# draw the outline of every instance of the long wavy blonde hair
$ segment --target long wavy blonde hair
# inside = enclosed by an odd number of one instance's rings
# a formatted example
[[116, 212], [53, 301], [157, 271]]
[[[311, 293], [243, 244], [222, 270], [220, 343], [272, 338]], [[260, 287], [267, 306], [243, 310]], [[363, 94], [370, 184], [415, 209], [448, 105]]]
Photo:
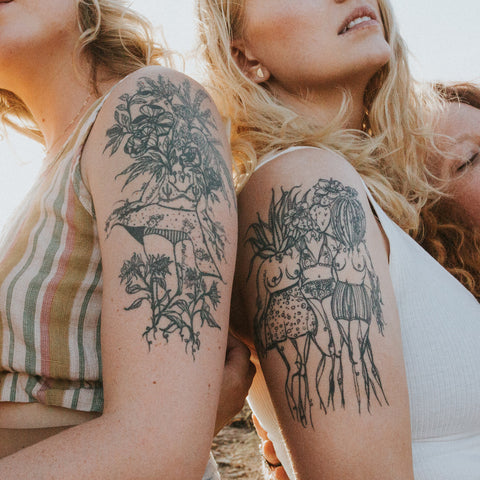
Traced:
[[[88, 60], [91, 67], [91, 79], [93, 90], [97, 89], [98, 74], [100, 69], [111, 78], [120, 78], [144, 66], [163, 63], [169, 65], [171, 61], [170, 52], [154, 40], [153, 28], [147, 19], [129, 7], [127, 2], [123, 0], [74, 0], [77, 4], [77, 16], [80, 35], [76, 48], [76, 52], [72, 52], [72, 59], [75, 54], [86, 54]], [[44, 144], [44, 139], [28, 108], [22, 100], [12, 92], [0, 88], [0, 122]]]
[[347, 158], [362, 176], [384, 210], [403, 228], [410, 233], [416, 232], [419, 222], [419, 210], [436, 191], [430, 181], [430, 173], [421, 160], [435, 146], [432, 122], [439, 104], [437, 96], [432, 89], [424, 89], [412, 79], [407, 62], [407, 50], [399, 32], [388, 0], [378, 0], [387, 40], [392, 50], [391, 60], [376, 73], [369, 83], [363, 101], [367, 112], [364, 123], [369, 134], [342, 129], [342, 121], [348, 110], [349, 99], [347, 93], [335, 121], [325, 126], [316, 125], [297, 114], [265, 88], [248, 79], [237, 65], [231, 54], [231, 42], [242, 37], [245, 20], [245, 0], [197, 0], [197, 13], [199, 21], [200, 44], [206, 68], [207, 85], [220, 110], [231, 124], [231, 142], [236, 169], [235, 178], [238, 192], [243, 187], [260, 159], [269, 152], [282, 150], [295, 145], [306, 145], [331, 148]]

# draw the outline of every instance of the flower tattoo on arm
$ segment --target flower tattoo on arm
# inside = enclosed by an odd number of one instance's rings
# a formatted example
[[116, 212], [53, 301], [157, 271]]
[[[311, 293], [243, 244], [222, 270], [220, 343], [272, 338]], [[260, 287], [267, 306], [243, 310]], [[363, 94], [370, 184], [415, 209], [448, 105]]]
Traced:
[[213, 316], [221, 299], [218, 286], [222, 281], [221, 266], [225, 261], [225, 246], [228, 241], [223, 224], [216, 219], [216, 209], [222, 201], [234, 210], [235, 202], [230, 171], [225, 161], [213, 113], [204, 104], [208, 97], [203, 90], [194, 90], [188, 80], [176, 84], [160, 75], [157, 79], [145, 77], [138, 81], [136, 93], [122, 95], [114, 113], [115, 124], [107, 131], [108, 141], [105, 148], [113, 156], [120, 148], [133, 161], [115, 178], [123, 183], [122, 191], [128, 187], [129, 195], [120, 201], [106, 221], [105, 230], [108, 237], [114, 228], [124, 228], [138, 243], [140, 249], [124, 262], [119, 276], [127, 294], [133, 296], [133, 301], [125, 309], [129, 311], [139, 309], [144, 302], [150, 306], [151, 315], [143, 336], [149, 348], [158, 338], [168, 341], [171, 335], [179, 335], [193, 359], [201, 346], [200, 332], [203, 327], [221, 329]]

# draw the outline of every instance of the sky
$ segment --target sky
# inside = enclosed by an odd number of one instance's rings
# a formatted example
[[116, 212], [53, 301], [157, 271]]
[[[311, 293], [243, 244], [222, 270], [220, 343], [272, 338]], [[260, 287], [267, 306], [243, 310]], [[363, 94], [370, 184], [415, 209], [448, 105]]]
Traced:
[[[475, 80], [480, 82], [480, 29], [478, 25], [480, 18], [480, 2], [475, 0], [391, 0], [400, 26], [400, 30], [407, 43], [411, 54], [412, 71], [417, 78], [427, 80]], [[36, 176], [43, 154], [42, 149], [32, 142], [10, 132], [8, 139], [0, 140], [0, 227], [4, 225], [14, 208], [21, 200]], [[162, 32], [170, 47], [186, 55], [187, 59], [186, 72], [195, 76], [193, 62], [188, 62], [188, 53], [192, 51], [195, 42], [194, 9], [194, 0], [132, 0], [132, 6], [146, 16]], [[346, 0], [360, 6], [362, 0]]]

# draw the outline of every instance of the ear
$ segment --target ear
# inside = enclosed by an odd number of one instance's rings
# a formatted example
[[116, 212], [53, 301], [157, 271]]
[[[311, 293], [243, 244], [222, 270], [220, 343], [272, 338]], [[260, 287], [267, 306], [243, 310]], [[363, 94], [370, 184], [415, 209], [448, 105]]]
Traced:
[[242, 72], [252, 81], [258, 84], [265, 82], [270, 78], [270, 73], [266, 67], [261, 64], [253, 55], [243, 40], [236, 40], [231, 42], [231, 53], [234, 60]]

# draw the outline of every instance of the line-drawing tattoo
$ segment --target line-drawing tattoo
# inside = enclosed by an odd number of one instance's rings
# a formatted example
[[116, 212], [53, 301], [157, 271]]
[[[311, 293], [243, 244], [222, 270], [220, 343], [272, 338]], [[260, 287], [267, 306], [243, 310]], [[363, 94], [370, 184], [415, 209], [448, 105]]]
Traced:
[[216, 125], [211, 110], [202, 106], [208, 95], [200, 89], [193, 93], [187, 79], [178, 85], [160, 75], [157, 80], [145, 77], [138, 82], [135, 94], [123, 94], [114, 114], [115, 123], [107, 132], [108, 142], [105, 148], [112, 155], [123, 145], [123, 151], [134, 160], [116, 178], [124, 178], [123, 190], [128, 186], [137, 188], [108, 217], [105, 227], [107, 237], [115, 226], [123, 227], [143, 248], [143, 252], [136, 252], [122, 264], [120, 279], [127, 293], [136, 297], [126, 310], [138, 309], [144, 301], [150, 305], [151, 317], [143, 335], [150, 349], [159, 332], [167, 342], [171, 334], [178, 334], [194, 358], [200, 346], [200, 329], [205, 324], [212, 328], [220, 328], [212, 314], [220, 302], [218, 282], [223, 281], [219, 266], [226, 261], [224, 251], [227, 240], [222, 224], [215, 220], [216, 209], [223, 199], [230, 207], [234, 201], [231, 174], [223, 158], [220, 142], [215, 138]]
[[[375, 317], [379, 332], [383, 335], [385, 326], [379, 282], [365, 243], [366, 218], [356, 190], [333, 179], [321, 179], [303, 195], [300, 186], [281, 191], [280, 199], [276, 199], [274, 190], [265, 221], [257, 212], [258, 221], [249, 226], [246, 241], [253, 249], [248, 278], [255, 273], [257, 292], [256, 315], [254, 320], [255, 342], [260, 355], [266, 356], [271, 349], [277, 351], [286, 367], [285, 394], [292, 416], [304, 426], [313, 425], [311, 412], [314, 405], [308, 373], [314, 367], [315, 387], [321, 410], [335, 409], [336, 399], [344, 408], [346, 404], [344, 386], [349, 364], [350, 378], [359, 412], [364, 404], [369, 412], [373, 397], [381, 405], [388, 403], [375, 362], [369, 336], [371, 319]], [[312, 356], [320, 359], [316, 366], [312, 366]]]

